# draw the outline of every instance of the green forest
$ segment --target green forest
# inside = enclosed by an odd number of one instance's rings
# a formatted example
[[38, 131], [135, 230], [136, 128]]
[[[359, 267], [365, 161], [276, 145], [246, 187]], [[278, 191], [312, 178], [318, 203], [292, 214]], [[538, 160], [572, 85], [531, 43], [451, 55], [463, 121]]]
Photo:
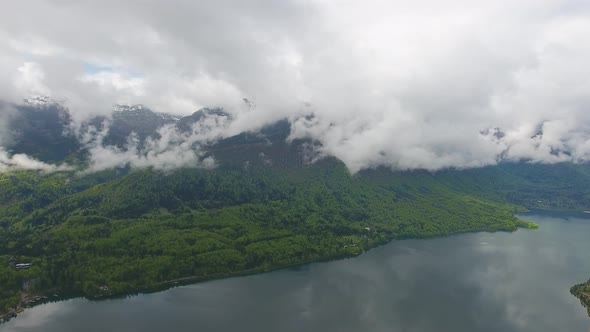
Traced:
[[585, 308], [586, 308], [589, 316], [590, 316], [590, 280], [589, 280], [585, 282], [574, 286], [570, 289], [571, 294], [577, 297]]
[[[584, 165], [502, 165], [473, 170], [430, 172], [423, 171], [395, 172], [385, 169], [376, 169], [352, 175], [340, 160], [327, 159], [309, 166], [289, 168], [268, 167], [200, 169], [180, 169], [172, 172], [120, 169], [84, 175], [74, 172], [65, 172], [46, 175], [36, 172], [22, 171], [0, 174], [0, 260], [0, 312], [7, 312], [19, 303], [24, 289], [33, 294], [103, 298], [172, 287], [177, 282], [187, 282], [270, 270], [315, 261], [350, 257], [394, 239], [435, 237], [474, 231], [515, 231], [518, 227], [533, 228], [537, 225], [516, 218], [514, 214], [527, 208], [578, 210], [589, 206], [590, 170]], [[16, 269], [14, 263], [31, 263], [30, 268]]]

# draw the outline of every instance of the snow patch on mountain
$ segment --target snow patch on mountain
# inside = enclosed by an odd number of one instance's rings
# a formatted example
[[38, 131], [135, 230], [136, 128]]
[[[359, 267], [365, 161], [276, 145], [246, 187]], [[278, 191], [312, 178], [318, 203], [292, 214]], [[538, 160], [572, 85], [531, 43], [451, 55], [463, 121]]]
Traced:
[[32, 106], [41, 107], [60, 104], [59, 103], [51, 98], [51, 97], [43, 95], [34, 95], [23, 99], [24, 100], [24, 104]]

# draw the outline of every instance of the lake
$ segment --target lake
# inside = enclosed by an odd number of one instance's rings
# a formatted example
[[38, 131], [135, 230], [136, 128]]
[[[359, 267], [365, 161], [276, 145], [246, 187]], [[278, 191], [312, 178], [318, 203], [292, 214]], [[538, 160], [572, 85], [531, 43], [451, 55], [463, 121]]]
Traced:
[[590, 279], [590, 216], [538, 213], [521, 216], [540, 225], [538, 230], [519, 230], [513, 233], [474, 233], [436, 239], [395, 241], [351, 259], [311, 264], [296, 268], [256, 275], [211, 281], [172, 289], [163, 292], [96, 302], [78, 299], [46, 304], [27, 310], [17, 318], [0, 326], [0, 332], [17, 331], [65, 332], [70, 331], [257, 331], [402, 331], [406, 332], [441, 331], [590, 331], [590, 319], [577, 299], [568, 293], [571, 285]]

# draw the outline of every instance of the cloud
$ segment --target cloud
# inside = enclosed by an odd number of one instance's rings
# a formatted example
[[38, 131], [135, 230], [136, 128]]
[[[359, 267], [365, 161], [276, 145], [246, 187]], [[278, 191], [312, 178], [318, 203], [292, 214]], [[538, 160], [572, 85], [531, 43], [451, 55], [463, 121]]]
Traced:
[[85, 75], [79, 79], [81, 82], [87, 84], [95, 84], [102, 89], [111, 89], [117, 91], [122, 91], [125, 93], [140, 97], [145, 95], [144, 86], [144, 81], [140, 78], [110, 71], [100, 71], [95, 73]]
[[214, 168], [216, 166], [214, 158], [206, 153], [202, 148], [223, 137], [230, 122], [227, 116], [208, 114], [192, 125], [189, 131], [184, 131], [177, 128], [175, 124], [165, 125], [159, 129], [154, 137], [148, 137], [143, 143], [134, 132], [128, 138], [125, 148], [104, 144], [104, 139], [108, 135], [109, 123], [102, 124], [104, 129], [93, 127], [83, 134], [81, 139], [89, 151], [89, 166], [86, 172], [92, 172], [117, 167], [152, 168], [162, 170], [170, 170], [185, 167]]
[[43, 84], [43, 82], [45, 75], [41, 67], [37, 63], [31, 62], [26, 62], [18, 68], [18, 74], [15, 79], [15, 84], [18, 90], [22, 91], [28, 95], [50, 95], [49, 89]]
[[[113, 104], [144, 104], [158, 111], [187, 115], [204, 106], [221, 106], [237, 117], [228, 132], [255, 128], [283, 117], [298, 119], [292, 137], [312, 137], [323, 144], [316, 153], [340, 157], [352, 171], [380, 165], [400, 169], [424, 168], [428, 169], [476, 167], [504, 160], [526, 160], [535, 162], [586, 161], [590, 158], [590, 113], [586, 109], [590, 103], [590, 42], [586, 35], [590, 28], [590, 3], [581, 0], [417, 1], [384, 1], [262, 0], [250, 2], [223, 0], [209, 3], [186, 1], [103, 1], [96, 3], [22, 0], [6, 4], [0, 16], [0, 76], [9, 78], [0, 83], [0, 99], [15, 101], [33, 91], [46, 93], [66, 103], [78, 123], [96, 114], [109, 114]], [[300, 116], [307, 103], [315, 115], [312, 124]], [[243, 97], [255, 102], [256, 108], [244, 113]], [[144, 150], [133, 164], [141, 164], [150, 158]], [[496, 127], [504, 134], [501, 138], [489, 134]], [[185, 150], [165, 152], [189, 156]]]
[[34, 170], [41, 171], [47, 173], [51, 173], [61, 171], [70, 171], [74, 168], [66, 164], [60, 165], [48, 164], [35, 159], [28, 156], [24, 154], [18, 154], [10, 155], [0, 146], [0, 173], [3, 172], [17, 170]]

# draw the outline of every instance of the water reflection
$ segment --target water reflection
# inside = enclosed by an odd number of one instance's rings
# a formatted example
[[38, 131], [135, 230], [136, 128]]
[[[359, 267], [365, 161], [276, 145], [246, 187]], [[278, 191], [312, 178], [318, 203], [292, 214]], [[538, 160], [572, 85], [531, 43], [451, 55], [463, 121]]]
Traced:
[[18, 318], [0, 327], [0, 331], [164, 331], [408, 331], [590, 331], [590, 319], [577, 300], [569, 294], [569, 286], [590, 277], [590, 262], [586, 258], [590, 245], [586, 238], [590, 230], [590, 220], [559, 215], [535, 215], [526, 217], [542, 225], [537, 231], [521, 230], [515, 233], [480, 233], [428, 240], [398, 241], [371, 251], [357, 258], [305, 266], [300, 268], [253, 276], [214, 281], [126, 299], [94, 302], [79, 299], [44, 305], [27, 311]]

